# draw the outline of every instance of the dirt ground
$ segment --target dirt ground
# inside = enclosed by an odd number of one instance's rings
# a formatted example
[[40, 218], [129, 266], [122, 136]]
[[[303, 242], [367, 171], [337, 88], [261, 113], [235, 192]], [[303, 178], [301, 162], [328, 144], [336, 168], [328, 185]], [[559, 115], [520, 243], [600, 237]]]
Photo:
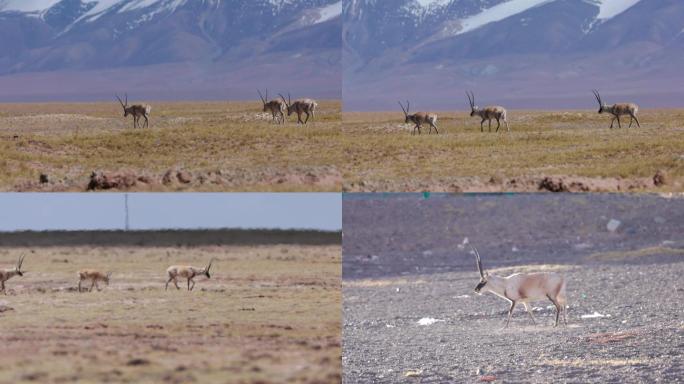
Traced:
[[[109, 246], [105, 247], [71, 246], [0, 249], [0, 266], [11, 267], [21, 253], [25, 253], [25, 277], [15, 277], [7, 282], [8, 294], [0, 297], [0, 345], [0, 383], [39, 382], [154, 382], [177, 383], [210, 382], [253, 383], [285, 382], [298, 383], [337, 382], [341, 381], [340, 266], [340, 247], [291, 245], [164, 247]], [[202, 267], [214, 257], [211, 279], [197, 278], [194, 291], [164, 289], [165, 271], [169, 265], [186, 263]], [[76, 271], [82, 268], [98, 268], [113, 272], [111, 284], [91, 293], [78, 293]]]
[[[684, 241], [681, 230], [684, 220], [684, 198], [652, 195], [444, 195], [409, 195], [393, 196], [345, 195], [344, 209], [343, 276], [343, 383], [374, 382], [440, 383], [447, 382], [599, 382], [603, 383], [682, 382], [684, 362], [681, 352], [684, 338], [684, 289], [680, 277], [684, 270]], [[502, 275], [530, 271], [558, 271], [568, 279], [568, 327], [553, 328], [554, 311], [550, 302], [534, 302], [535, 326], [522, 307], [516, 309], [509, 328], [503, 329], [508, 303], [492, 294], [478, 295], [473, 291], [479, 280], [473, 256], [465, 240], [479, 248], [486, 271]], [[611, 219], [620, 222], [615, 232], [608, 229]]]
[[[272, 124], [270, 114], [262, 112], [260, 100], [247, 102], [191, 102], [161, 103], [153, 102], [149, 128], [134, 130], [132, 117], [125, 118], [116, 99], [109, 103], [56, 104], [0, 104], [0, 191], [83, 191], [87, 189], [93, 173], [104, 173], [114, 183], [102, 183], [93, 189], [109, 188], [142, 191], [339, 191], [342, 181], [338, 166], [342, 153], [337, 139], [340, 133], [340, 101], [320, 101], [315, 119], [306, 126], [297, 125], [295, 115], [291, 116], [285, 125]], [[41, 181], [41, 174], [48, 177]]]
[[684, 191], [684, 110], [642, 110], [639, 115], [642, 128], [610, 128], [610, 116], [596, 114], [596, 110], [552, 112], [509, 110], [510, 133], [504, 128], [495, 134], [496, 122], [490, 133], [485, 122], [485, 132], [480, 132], [480, 119], [463, 112], [437, 112], [439, 134], [411, 135], [412, 125], [404, 124], [403, 114], [397, 105], [397, 112], [344, 112], [342, 144], [347, 159], [341, 170], [344, 179], [343, 190], [349, 192], [422, 192], [509, 192], [564, 191], [577, 192]]

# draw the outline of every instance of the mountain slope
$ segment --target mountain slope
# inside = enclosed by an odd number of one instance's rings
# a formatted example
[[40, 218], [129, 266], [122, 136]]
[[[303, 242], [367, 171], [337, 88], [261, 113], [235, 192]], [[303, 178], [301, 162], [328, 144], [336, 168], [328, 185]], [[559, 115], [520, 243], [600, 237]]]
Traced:
[[[0, 0], [0, 44], [4, 49], [0, 53], [0, 86], [3, 79], [25, 77], [31, 73], [58, 73], [78, 71], [95, 75], [99, 72], [132, 73], [133, 78], [155, 86], [156, 80], [138, 78], [137, 72], [157, 66], [158, 82], [167, 82], [163, 78], [182, 76], [183, 68], [195, 68], [191, 77], [202, 71], [210, 85], [219, 79], [230, 80], [236, 87], [243, 79], [230, 75], [248, 66], [255, 72], [266, 71], [274, 63], [280, 63], [282, 73], [290, 73], [297, 77], [285, 81], [271, 70], [261, 76], [265, 83], [328, 82], [326, 93], [331, 96], [339, 92], [341, 33], [341, 0], [102, 0], [94, 1], [72, 0], [44, 0], [32, 1]], [[297, 72], [288, 67], [300, 67]], [[335, 77], [339, 80], [336, 84], [331, 79]]]
[[[525, 108], [587, 107], [586, 90], [599, 86], [615, 97], [638, 97], [648, 105], [681, 105], [675, 97], [683, 81], [676, 68], [684, 62], [684, 52], [680, 50], [684, 25], [684, 3], [676, 0], [572, 0], [434, 1], [424, 4], [416, 0], [402, 0], [397, 8], [369, 0], [353, 0], [344, 9], [344, 87], [345, 107], [352, 109], [394, 108], [396, 93], [411, 97], [436, 109], [454, 107], [450, 101], [455, 93], [460, 96], [465, 88], [475, 89], [488, 100], [492, 99]], [[415, 84], [421, 84], [421, 91], [417, 92]]]

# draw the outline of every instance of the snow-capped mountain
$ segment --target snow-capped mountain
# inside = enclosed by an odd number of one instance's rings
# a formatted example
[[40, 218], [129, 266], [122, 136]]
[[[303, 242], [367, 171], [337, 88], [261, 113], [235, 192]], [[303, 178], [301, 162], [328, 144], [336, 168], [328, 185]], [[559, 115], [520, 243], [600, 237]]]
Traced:
[[[584, 107], [586, 89], [601, 87], [617, 97], [630, 97], [649, 93], [644, 98], [655, 103], [682, 102], [672, 98], [673, 90], [684, 81], [677, 69], [684, 61], [684, 2], [677, 0], [398, 0], [394, 1], [350, 0], [343, 5], [344, 88], [345, 106], [354, 109], [393, 107], [397, 95], [414, 95], [437, 108], [454, 108], [446, 102], [457, 88], [459, 100], [464, 87], [483, 90], [478, 93], [488, 100], [490, 96], [523, 107], [549, 106]], [[415, 82], [430, 90], [425, 93], [415, 92]]]
[[[161, 97], [168, 95], [169, 77], [179, 84], [176, 88], [191, 89], [193, 95], [201, 93], [200, 85], [205, 85], [223, 95], [218, 86], [249, 89], [252, 94], [256, 86], [265, 86], [269, 83], [300, 84], [302, 89], [312, 90], [314, 84], [326, 84], [328, 96], [339, 93], [342, 0], [0, 0], [0, 92], [5, 92], [2, 85], [15, 79], [45, 77], [54, 82], [74, 72], [100, 79], [104, 70], [111, 76], [132, 76], [142, 83], [159, 90]], [[206, 97], [218, 96], [207, 90]], [[32, 88], [40, 94], [40, 84]], [[45, 88], [44, 94], [57, 94]], [[260, 79], [259, 84], [245, 82]], [[331, 80], [337, 77], [337, 85]]]

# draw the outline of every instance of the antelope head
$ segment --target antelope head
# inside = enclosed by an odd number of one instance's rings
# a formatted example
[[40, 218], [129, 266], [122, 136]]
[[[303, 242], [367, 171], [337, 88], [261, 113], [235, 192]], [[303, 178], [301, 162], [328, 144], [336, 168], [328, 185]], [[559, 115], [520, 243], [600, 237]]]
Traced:
[[127, 117], [128, 113], [129, 113], [127, 107], [128, 107], [127, 102], [127, 92], [125, 95], [125, 102], [120, 99], [118, 95], [115, 95], [118, 100], [120, 103], [124, 111], [124, 117]]
[[409, 114], [410, 112], [410, 104], [408, 100], [406, 101], [407, 105], [405, 109], [401, 102], [398, 102], [405, 116], [405, 122], [406, 124], [410, 123], [411, 119]]
[[471, 90], [470, 92], [466, 91], [466, 92], [471, 110], [470, 116], [473, 117], [476, 115], [480, 108], [476, 105], [475, 104], [475, 99], [474, 94]]
[[481, 289], [486, 285], [488, 281], [487, 280], [488, 274], [484, 272], [481, 261], [479, 253], [476, 248], [471, 245], [472, 250], [475, 252], [478, 270], [480, 275], [480, 281], [474, 289], [476, 293], [480, 293]]
[[603, 113], [605, 108], [607, 105], [603, 103], [599, 93], [597, 90], [592, 90], [593, 93], [599, 105], [599, 108], [598, 113], [601, 114]]
[[110, 280], [110, 278], [112, 274], [112, 272], [107, 272], [105, 277], [104, 280], [105, 283], [108, 287]]
[[286, 100], [282, 94], [279, 94], [279, 95], [285, 104], [287, 109], [287, 113], [289, 117], [290, 116], [294, 110], [292, 107], [291, 97], [289, 91], [288, 94], [288, 99]]
[[260, 90], [257, 89], [257, 91], [263, 104], [263, 112], [267, 112], [268, 110], [267, 106], [268, 100], [268, 91], [266, 88], [266, 94], [265, 98], [261, 93]]

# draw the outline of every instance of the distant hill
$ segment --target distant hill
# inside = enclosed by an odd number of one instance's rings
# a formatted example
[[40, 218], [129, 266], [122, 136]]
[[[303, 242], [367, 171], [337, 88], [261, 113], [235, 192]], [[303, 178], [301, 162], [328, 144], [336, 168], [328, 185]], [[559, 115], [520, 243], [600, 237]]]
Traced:
[[127, 91], [138, 99], [170, 99], [255, 98], [257, 87], [327, 98], [338, 98], [340, 93], [341, 59], [341, 0], [156, 0], [0, 0], [0, 90], [0, 101], [47, 100], [83, 100], [111, 98], [111, 93]]
[[345, 2], [343, 11], [344, 91], [345, 109], [395, 109], [397, 99], [411, 98], [417, 109], [466, 109], [465, 89], [474, 89], [480, 103], [504, 103], [508, 106], [523, 108], [594, 108], [590, 89], [599, 88], [607, 102], [633, 100], [645, 106], [684, 106], [682, 66], [684, 59], [684, 2], [677, 0], [399, 0], [394, 1], [352, 0]]

